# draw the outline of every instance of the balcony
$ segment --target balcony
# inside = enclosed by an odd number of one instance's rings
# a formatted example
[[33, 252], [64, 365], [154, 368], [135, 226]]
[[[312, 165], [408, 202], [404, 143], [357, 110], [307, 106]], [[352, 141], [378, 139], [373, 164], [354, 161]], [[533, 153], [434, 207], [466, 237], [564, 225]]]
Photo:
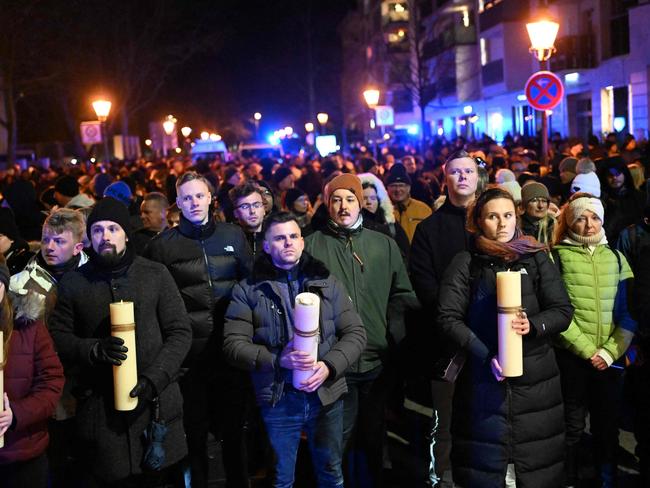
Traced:
[[480, 31], [483, 32], [501, 23], [508, 22], [523, 21], [528, 19], [529, 13], [529, 2], [520, 0], [502, 0], [498, 2], [494, 1], [485, 3], [485, 10], [479, 14]]
[[469, 45], [476, 44], [477, 40], [476, 31], [474, 26], [466, 27], [462, 25], [456, 25], [452, 28], [446, 29], [438, 36], [434, 39], [425, 43], [422, 50], [423, 58], [428, 59], [432, 58], [453, 47], [461, 45]]
[[557, 39], [556, 43], [557, 53], [551, 57], [550, 62], [552, 71], [587, 69], [595, 67], [594, 43], [592, 35], [581, 35], [577, 36], [567, 36]]
[[503, 82], [504, 78], [503, 59], [499, 59], [486, 64], [487, 65], [482, 66], [481, 72], [483, 84], [484, 86], [491, 85]]

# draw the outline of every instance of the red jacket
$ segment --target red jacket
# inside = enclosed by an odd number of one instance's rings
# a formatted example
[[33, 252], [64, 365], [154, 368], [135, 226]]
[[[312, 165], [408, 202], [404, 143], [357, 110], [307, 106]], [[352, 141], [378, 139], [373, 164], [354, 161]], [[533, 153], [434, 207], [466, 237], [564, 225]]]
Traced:
[[17, 320], [10, 340], [8, 356], [4, 371], [4, 385], [15, 419], [13, 428], [8, 429], [4, 436], [5, 447], [0, 449], [0, 465], [32, 459], [46, 451], [49, 440], [47, 421], [52, 415], [62, 392], [64, 381], [63, 368], [55, 351], [52, 340], [44, 324], [39, 320], [27, 323]]

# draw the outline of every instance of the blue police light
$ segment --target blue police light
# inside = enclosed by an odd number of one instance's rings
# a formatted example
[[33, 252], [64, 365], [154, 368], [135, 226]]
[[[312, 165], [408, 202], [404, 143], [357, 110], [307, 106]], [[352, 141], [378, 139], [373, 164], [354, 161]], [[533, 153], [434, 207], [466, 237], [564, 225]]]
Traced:
[[419, 131], [419, 127], [416, 125], [409, 125], [407, 129], [407, 133], [411, 135], [417, 135]]
[[276, 145], [280, 144], [280, 138], [275, 134], [273, 134], [268, 137], [269, 144]]

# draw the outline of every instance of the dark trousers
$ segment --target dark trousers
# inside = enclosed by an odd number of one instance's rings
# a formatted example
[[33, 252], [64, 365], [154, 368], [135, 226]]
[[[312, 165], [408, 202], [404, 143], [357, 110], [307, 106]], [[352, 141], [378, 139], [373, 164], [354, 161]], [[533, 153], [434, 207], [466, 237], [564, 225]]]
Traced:
[[[575, 457], [577, 447], [585, 429], [587, 412], [590, 416], [590, 426], [594, 442], [594, 455], [597, 465], [602, 466], [611, 465], [616, 466], [616, 455], [618, 447], [618, 432], [619, 409], [621, 394], [620, 371], [610, 367], [603, 371], [596, 370], [590, 362], [564, 350], [555, 350], [561, 374], [562, 393], [564, 398], [567, 454]], [[574, 459], [567, 459], [567, 477], [573, 478], [577, 469]]]
[[[180, 385], [184, 403], [184, 422], [188, 446], [188, 461], [191, 472], [192, 488], [203, 488], [208, 486], [208, 462], [207, 445], [208, 431], [213, 430], [222, 444], [222, 452], [227, 488], [245, 488], [249, 487], [246, 447], [245, 425], [249, 402], [247, 386], [248, 378], [238, 371], [228, 370], [227, 374], [219, 375], [221, 380], [209, 380], [198, 372], [197, 367], [181, 378]], [[241, 381], [236, 380], [241, 377]]]
[[48, 463], [46, 454], [41, 455], [29, 460], [16, 462], [5, 465], [0, 465], [0, 488], [45, 488], [47, 485]]
[[431, 383], [431, 388], [433, 408], [433, 420], [431, 445], [431, 455], [430, 478], [440, 480], [445, 472], [451, 469], [450, 455], [452, 446], [451, 429], [452, 407], [455, 384], [441, 380], [433, 380]]
[[49, 465], [49, 488], [71, 488], [83, 486], [83, 468], [77, 448], [75, 417], [63, 420], [56, 420], [52, 419], [48, 422], [48, 426], [50, 441], [48, 447], [47, 453]]
[[[650, 486], [650, 363], [646, 362], [641, 366], [630, 367], [626, 371], [626, 399], [633, 409], [634, 419], [634, 432], [637, 443], [636, 448], [636, 454], [639, 458], [639, 464], [641, 472], [641, 482], [640, 486]], [[645, 356], [648, 358], [646, 361], [650, 360], [650, 356]]]
[[345, 448], [344, 471], [346, 488], [382, 487], [383, 451], [385, 432], [385, 422], [384, 411], [390, 390], [390, 376], [379, 367], [364, 373], [350, 373], [345, 376], [349, 392], [343, 397], [344, 406], [343, 425], [343, 440]]
[[260, 408], [268, 436], [275, 455], [275, 480], [273, 486], [277, 488], [291, 488], [294, 483], [297, 454], [302, 431], [306, 434], [318, 487], [323, 488], [343, 487], [343, 480], [341, 464], [342, 458], [342, 424], [343, 420], [342, 399], [326, 406], [322, 405], [317, 393], [306, 393], [287, 386], [281, 400], [274, 406], [267, 405]]

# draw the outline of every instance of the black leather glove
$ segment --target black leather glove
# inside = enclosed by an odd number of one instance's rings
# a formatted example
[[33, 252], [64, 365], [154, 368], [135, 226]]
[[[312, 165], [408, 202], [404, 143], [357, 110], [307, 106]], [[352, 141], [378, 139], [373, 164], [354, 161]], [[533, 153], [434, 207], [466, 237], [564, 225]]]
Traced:
[[133, 398], [138, 397], [139, 402], [147, 402], [152, 400], [156, 395], [155, 387], [149, 379], [141, 376], [138, 381], [136, 385], [128, 395]]
[[91, 358], [93, 362], [107, 363], [118, 366], [121, 365], [123, 360], [126, 360], [128, 349], [123, 345], [124, 343], [123, 339], [117, 337], [109, 336], [110, 337], [101, 338], [93, 347], [91, 354]]

